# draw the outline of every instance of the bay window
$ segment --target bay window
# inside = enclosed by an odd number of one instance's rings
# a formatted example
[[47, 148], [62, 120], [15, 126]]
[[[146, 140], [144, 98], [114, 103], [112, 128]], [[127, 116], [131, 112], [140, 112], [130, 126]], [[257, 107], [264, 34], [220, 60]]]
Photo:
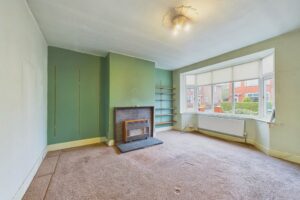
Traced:
[[242, 64], [233, 64], [228, 66], [220, 64], [214, 67], [210, 71], [209, 67], [202, 70], [195, 70], [184, 74], [185, 82], [184, 80], [185, 86], [183, 87], [185, 91], [185, 108], [183, 112], [193, 112], [222, 115], [228, 115], [251, 116], [262, 118], [269, 117], [275, 108], [274, 97], [274, 55], [273, 52], [255, 60], [244, 62], [238, 61]]

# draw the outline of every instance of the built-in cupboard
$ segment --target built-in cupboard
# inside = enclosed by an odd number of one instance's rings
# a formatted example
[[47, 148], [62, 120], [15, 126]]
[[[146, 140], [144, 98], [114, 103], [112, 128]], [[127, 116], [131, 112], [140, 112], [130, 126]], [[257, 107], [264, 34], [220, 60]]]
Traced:
[[53, 47], [49, 47], [48, 58], [48, 144], [59, 143], [96, 137], [100, 137], [100, 109], [100, 80], [101, 58], [96, 56], [87, 55]]

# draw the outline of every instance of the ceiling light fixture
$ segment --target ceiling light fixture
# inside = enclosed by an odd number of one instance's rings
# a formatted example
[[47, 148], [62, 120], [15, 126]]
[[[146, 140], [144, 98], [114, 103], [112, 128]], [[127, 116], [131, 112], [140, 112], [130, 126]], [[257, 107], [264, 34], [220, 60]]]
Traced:
[[182, 31], [188, 32], [190, 29], [191, 28], [190, 21], [186, 16], [182, 15], [177, 15], [179, 16], [175, 16], [172, 21], [173, 23], [173, 34], [176, 35], [179, 33], [177, 32], [184, 30]]
[[163, 20], [163, 24], [171, 29], [174, 36], [176, 36], [181, 32], [189, 32], [193, 23], [196, 19], [198, 14], [196, 9], [191, 7], [192, 6], [187, 6], [181, 5], [183, 6], [179, 6], [172, 9], [164, 16]]

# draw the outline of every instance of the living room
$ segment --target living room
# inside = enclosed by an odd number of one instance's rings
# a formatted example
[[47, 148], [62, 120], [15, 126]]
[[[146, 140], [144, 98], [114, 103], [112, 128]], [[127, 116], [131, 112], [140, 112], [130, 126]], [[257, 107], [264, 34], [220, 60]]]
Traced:
[[296, 0], [276, 1], [193, 0], [189, 1], [101, 0], [74, 1], [64, 0], [5, 0], [0, 3], [0, 85], [1, 89], [0, 120], [0, 199], [191, 199], [298, 199], [300, 191], [300, 135], [299, 110], [300, 95], [297, 88], [300, 77], [300, 2]]

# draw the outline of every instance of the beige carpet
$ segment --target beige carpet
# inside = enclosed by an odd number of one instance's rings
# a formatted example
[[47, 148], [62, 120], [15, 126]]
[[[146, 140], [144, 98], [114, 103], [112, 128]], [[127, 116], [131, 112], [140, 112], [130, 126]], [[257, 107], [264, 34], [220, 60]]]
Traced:
[[54, 199], [59, 200], [111, 200], [121, 199], [128, 200], [152, 200], [201, 199], [205, 200], [230, 199], [251, 199], [255, 200], [280, 199], [285, 200], [300, 199], [300, 166], [267, 156], [251, 147], [246, 145], [227, 142], [197, 134], [183, 133], [172, 131], [158, 134], [158, 138], [164, 141], [164, 144], [119, 155], [114, 148], [99, 145], [89, 146], [48, 153], [30, 187], [24, 196], [25, 200], [45, 199], [50, 200]]

